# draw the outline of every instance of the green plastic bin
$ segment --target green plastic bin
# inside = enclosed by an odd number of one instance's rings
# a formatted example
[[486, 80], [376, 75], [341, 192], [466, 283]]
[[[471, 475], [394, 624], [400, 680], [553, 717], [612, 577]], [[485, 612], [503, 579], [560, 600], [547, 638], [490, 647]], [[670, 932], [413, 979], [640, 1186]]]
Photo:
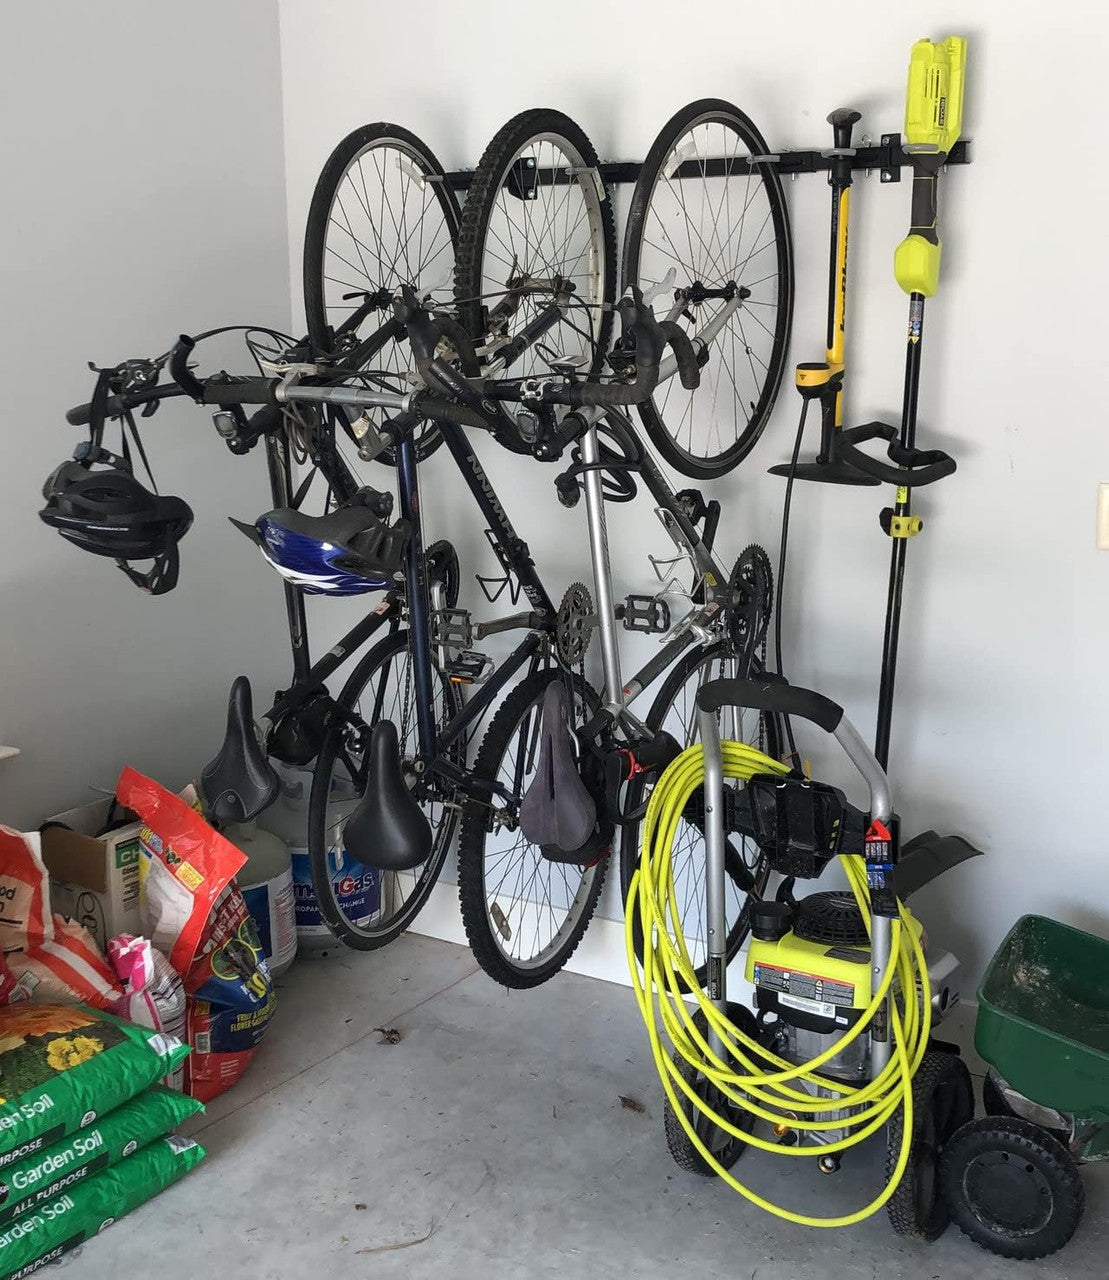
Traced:
[[1077, 1115], [1109, 1119], [1109, 941], [1041, 916], [1025, 915], [1015, 924], [992, 959], [978, 991], [979, 1008], [975, 1036], [976, 1051], [1018, 1091], [1034, 1102]]

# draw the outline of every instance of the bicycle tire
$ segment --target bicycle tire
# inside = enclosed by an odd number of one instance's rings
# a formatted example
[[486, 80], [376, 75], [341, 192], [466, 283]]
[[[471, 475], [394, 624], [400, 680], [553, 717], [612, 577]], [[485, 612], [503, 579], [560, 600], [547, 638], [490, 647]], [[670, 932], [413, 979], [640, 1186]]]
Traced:
[[[750, 852], [757, 854], [752, 867], [736, 845], [736, 837], [729, 837], [726, 855], [726, 868], [732, 887], [728, 894], [729, 926], [725, 952], [729, 962], [735, 958], [749, 931], [751, 891], [758, 897], [765, 893], [771, 872], [768, 858], [750, 841]], [[655, 733], [666, 726], [667, 714], [684, 687], [699, 669], [727, 659], [732, 651], [728, 641], [720, 641], [710, 647], [685, 653], [670, 669], [645, 718], [646, 728]], [[640, 823], [623, 828], [620, 846], [621, 897], [626, 906], [632, 880], [640, 860]], [[774, 717], [760, 717], [760, 725], [764, 739], [763, 749], [774, 758], [779, 758], [781, 749], [779, 725]], [[627, 786], [625, 805], [630, 812], [644, 803], [646, 786], [644, 775], [636, 775]], [[643, 944], [642, 929], [637, 916], [633, 923], [636, 951], [641, 955]], [[680, 891], [683, 880], [680, 851], [674, 850], [675, 879]], [[686, 935], [692, 958], [698, 957], [695, 942], [698, 935], [691, 926]], [[706, 981], [706, 966], [703, 961], [694, 967], [698, 982], [703, 988]], [[751, 887], [747, 887], [741, 867], [750, 871]], [[736, 909], [735, 901], [743, 893], [744, 903]], [[751, 670], [754, 676], [762, 669], [757, 662]], [[689, 746], [689, 742], [682, 741], [678, 745]]]
[[[392, 279], [373, 279], [373, 245], [365, 245], [354, 234], [349, 215], [335, 221], [331, 216], [348, 177], [359, 164], [359, 184], [355, 184], [352, 208], [356, 223], [362, 212], [372, 228], [370, 189], [381, 185], [384, 200], [384, 171], [375, 166], [368, 178], [361, 161], [369, 152], [395, 150], [398, 167], [402, 156], [421, 179], [441, 179], [444, 169], [429, 148], [413, 133], [392, 123], [378, 122], [359, 127], [342, 139], [332, 152], [317, 179], [307, 219], [302, 268], [306, 319], [310, 343], [315, 352], [332, 353], [333, 330], [329, 313], [342, 303], [328, 302], [328, 231], [334, 227], [352, 241], [356, 252], [341, 256], [343, 274], [365, 275], [365, 282], [394, 290], [402, 284], [426, 286], [436, 281], [418, 279], [421, 271], [397, 271]], [[427, 191], [430, 187], [443, 226], [436, 228], [426, 253], [436, 250], [434, 258], [421, 266], [432, 274], [440, 274], [448, 281], [453, 277], [452, 262], [438, 261], [446, 252], [446, 244], [436, 247], [445, 229], [452, 261], [457, 248], [460, 211], [454, 192], [444, 181], [424, 181], [421, 198], [428, 209]], [[399, 362], [399, 346], [384, 322], [363, 352], [359, 368], [383, 353], [394, 366]], [[417, 228], [408, 229], [404, 208], [399, 215], [388, 214], [398, 241], [407, 232], [405, 244], [398, 244], [397, 265], [422, 267], [409, 261], [409, 246]], [[427, 458], [442, 441], [433, 423], [419, 429], [416, 438], [418, 457]], [[384, 243], [391, 230], [386, 225], [377, 235], [378, 266], [390, 254]], [[394, 466], [395, 452], [389, 448], [376, 459]], [[422, 239], [416, 239], [417, 256], [424, 256]], [[364, 194], [359, 197], [356, 185], [361, 185]], [[391, 319], [391, 308], [381, 313]], [[352, 287], [364, 281], [348, 280]], [[385, 223], [384, 208], [379, 215]], [[343, 368], [341, 355], [336, 363]]]
[[[592, 349], [588, 372], [595, 375], [601, 371], [612, 335], [616, 260], [615, 224], [610, 193], [600, 177], [597, 153], [582, 129], [566, 115], [553, 109], [539, 108], [522, 112], [507, 122], [488, 144], [474, 172], [463, 210], [456, 255], [455, 290], [458, 319], [477, 345], [484, 345], [490, 311], [484, 302], [488, 282], [505, 283], [500, 277], [520, 266], [530, 275], [531, 262], [518, 263], [518, 251], [541, 256], [530, 240], [514, 246], [512, 263], [490, 249], [488, 257], [499, 260], [499, 268], [486, 261], [491, 225], [502, 191], [507, 190], [513, 165], [530, 147], [538, 146], [540, 160], [543, 141], [552, 141], [552, 166], [555, 148], [585, 169], [593, 170], [593, 182], [586, 174], [576, 175], [588, 216], [592, 199], [596, 203], [589, 221], [589, 239], [604, 254], [600, 270], [600, 296], [590, 301], [606, 307], [591, 317]], [[526, 356], [511, 369], [513, 376], [529, 372]], [[543, 255], [539, 258], [545, 270], [577, 263], [552, 263]], [[568, 327], [562, 322], [547, 333], [552, 341]], [[551, 238], [551, 258], [560, 251], [555, 236]], [[514, 448], [518, 452], [529, 452], [523, 445]], [[492, 281], [487, 272], [498, 272]]]
[[[505, 987], [523, 989], [541, 985], [561, 970], [575, 951], [595, 911], [611, 854], [606, 854], [584, 871], [571, 905], [578, 909], [560, 927], [542, 958], [514, 959], [496, 938], [487, 897], [486, 870], [486, 842], [489, 831], [489, 807], [471, 801], [464, 809], [458, 852], [458, 888], [461, 913], [466, 934], [476, 960], [492, 979]], [[528, 710], [539, 712], [546, 687], [552, 680], [565, 678], [560, 670], [550, 669], [529, 673], [506, 697], [491, 720], [471, 771], [478, 778], [494, 779]], [[600, 699], [583, 681], [574, 680], [588, 706], [595, 710]], [[546, 862], [536, 848], [533, 856], [538, 866], [566, 867], [570, 864]], [[508, 929], [512, 906], [507, 916], [502, 912], [502, 929]], [[523, 890], [523, 872], [518, 886]]]
[[[412, 893], [404, 899], [401, 909], [377, 926], [366, 926], [348, 919], [335, 896], [329, 854], [339, 836], [330, 829], [327, 811], [333, 802], [334, 769], [347, 727], [343, 721], [334, 720], [316, 759], [309, 806], [308, 845], [313, 884], [320, 913], [334, 935], [347, 946], [360, 950], [374, 950], [391, 942], [410, 925], [424, 905], [437, 880], [453, 839], [458, 817], [456, 809], [444, 806], [441, 815], [429, 814], [433, 820], [434, 842], [430, 858], [412, 873], [388, 873], [398, 882], [402, 874], [416, 877]], [[354, 709], [375, 672], [408, 648], [408, 631], [396, 630], [372, 646], [355, 667], [336, 700], [340, 711]], [[456, 687], [441, 675], [444, 723], [462, 708]], [[395, 884], [379, 876], [379, 894], [397, 889]], [[402, 751], [406, 739], [402, 733]]]
[[[750, 367], [755, 394], [749, 409], [740, 400], [733, 367], [731, 375], [736, 439], [714, 453], [694, 446], [694, 413], [705, 419], [707, 432], [724, 430], [714, 405], [695, 410], [694, 405], [707, 406], [706, 391], [677, 392], [677, 405], [685, 393], [690, 397], [676, 429], [667, 426], [665, 416], [675, 390], [673, 379], [638, 408], [650, 438], [664, 459], [684, 475], [697, 479], [717, 478], [733, 470], [754, 447], [768, 423], [784, 374], [791, 330], [794, 292], [793, 252], [788, 211], [777, 170], [766, 164], [754, 166], [768, 205], [766, 220], [772, 226], [777, 270], [764, 279], [778, 278], [774, 304], [752, 295], [745, 303], [746, 313], [756, 319], [755, 305], [774, 306], [773, 328], [756, 321], [772, 338], [766, 360], [762, 376], [755, 369], [750, 339], [742, 327], [743, 307], [709, 348], [708, 363], [702, 368], [702, 389], [713, 382], [712, 360], [721, 362], [714, 378], [718, 387], [725, 364], [724, 333], [728, 333], [735, 364], [739, 363], [736, 340]], [[660, 278], [662, 260], [670, 261], [669, 252], [660, 247], [661, 234], [671, 241], [675, 271], [695, 277], [678, 285], [695, 284], [706, 274], [713, 288], [724, 285], [724, 276], [714, 283], [708, 257], [717, 242], [722, 254], [733, 236], [730, 226], [722, 237], [718, 233], [718, 220], [725, 212], [725, 198], [721, 195], [713, 230], [704, 240], [703, 209], [701, 227], [693, 227], [682, 195], [680, 200], [688, 241], [689, 264], [681, 263], [681, 232], [673, 238], [656, 208], [660, 241], [650, 241], [652, 200], [663, 177], [668, 184], [673, 172], [666, 172], [681, 140], [698, 128], [709, 131], [701, 143], [708, 146], [713, 126], [720, 126], [725, 140], [729, 130], [751, 155], [766, 155], [769, 148], [751, 119], [734, 105], [719, 99], [701, 99], [682, 108], [665, 125], [645, 158], [632, 197], [623, 246], [621, 292], [632, 285], [646, 287], [659, 281], [645, 279], [644, 244], [656, 259]], [[745, 215], [756, 199], [746, 193], [736, 204], [739, 211], [739, 246], [736, 263], [726, 265], [735, 272], [763, 249], [753, 249], [741, 265]], [[700, 327], [688, 307], [672, 318], [690, 323], [690, 333]], [[687, 412], [690, 419], [689, 448], [678, 440]], [[740, 429], [736, 405], [740, 405], [747, 424]], [[713, 211], [705, 176], [705, 198]], [[726, 216], [732, 217], [730, 191]]]

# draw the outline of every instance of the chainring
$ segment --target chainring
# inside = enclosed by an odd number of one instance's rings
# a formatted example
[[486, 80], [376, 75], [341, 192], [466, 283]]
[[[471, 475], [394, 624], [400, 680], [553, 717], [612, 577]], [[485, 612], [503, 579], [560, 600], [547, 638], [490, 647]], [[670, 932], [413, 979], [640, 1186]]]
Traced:
[[581, 663], [589, 646], [596, 617], [593, 601], [588, 588], [580, 582], [574, 582], [567, 589], [560, 603], [556, 617], [555, 636], [557, 652], [562, 663], [570, 669]]
[[738, 557], [729, 579], [733, 600], [729, 621], [729, 634], [738, 654], [742, 655], [743, 670], [749, 671], [752, 659], [764, 643], [772, 614], [774, 589], [772, 565], [767, 552], [758, 544], [750, 544]]

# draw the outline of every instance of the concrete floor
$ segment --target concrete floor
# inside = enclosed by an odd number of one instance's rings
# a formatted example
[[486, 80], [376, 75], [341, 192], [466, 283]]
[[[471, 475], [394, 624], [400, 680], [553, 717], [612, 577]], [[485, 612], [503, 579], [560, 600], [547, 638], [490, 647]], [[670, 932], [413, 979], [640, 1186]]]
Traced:
[[[513, 1277], [604, 1280], [676, 1275], [744, 1280], [895, 1279], [991, 1280], [1016, 1274], [1015, 1265], [980, 1251], [954, 1229], [932, 1247], [907, 1245], [891, 1234], [883, 1214], [854, 1229], [820, 1232], [787, 1225], [750, 1208], [724, 1185], [682, 1173], [669, 1161], [661, 1131], [660, 1089], [629, 990], [568, 974], [533, 992], [507, 993], [491, 983], [459, 946], [410, 935], [382, 952], [299, 961], [279, 984], [279, 1013], [251, 1070], [234, 1090], [215, 1102], [198, 1126], [210, 1158], [188, 1178], [59, 1265], [88, 1278], [158, 1275], [161, 1280], [242, 1274], [257, 1280]], [[747, 1156], [742, 1171], [758, 1190], [813, 1212], [833, 1213], [862, 1204], [879, 1183], [882, 1150], [863, 1150], [833, 1179], [769, 1156]], [[1019, 1264], [1020, 1276], [1104, 1277], [1109, 1170], [1086, 1169], [1088, 1204], [1084, 1223], [1068, 1249], [1045, 1262]], [[398, 1028], [400, 1043], [384, 1043], [377, 1027]], [[644, 1102], [645, 1115], [623, 1107], [620, 1094]]]

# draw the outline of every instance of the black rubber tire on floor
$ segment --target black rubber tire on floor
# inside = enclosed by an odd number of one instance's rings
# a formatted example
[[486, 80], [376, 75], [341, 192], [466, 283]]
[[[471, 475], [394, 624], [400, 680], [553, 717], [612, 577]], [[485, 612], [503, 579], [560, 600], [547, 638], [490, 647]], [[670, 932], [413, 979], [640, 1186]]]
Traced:
[[[375, 142], [395, 142], [424, 173], [443, 175], [443, 167], [423, 141], [410, 131], [389, 122], [375, 122], [354, 130], [338, 143], [323, 166], [314, 189], [306, 225], [302, 269], [306, 321], [311, 345], [316, 351], [327, 351], [330, 344], [330, 331], [326, 307], [323, 261], [330, 213], [335, 195], [349, 167], [357, 156]], [[430, 183], [456, 251], [461, 214], [454, 192], [445, 182]], [[420, 429], [416, 437], [418, 457], [429, 457], [441, 443], [440, 433], [429, 425]], [[359, 363], [362, 368], [393, 340], [389, 334], [376, 345], [370, 342]], [[395, 450], [389, 449], [378, 455], [377, 461], [395, 465]]]
[[[685, 1171], [709, 1178], [719, 1176], [694, 1145], [667, 1097], [664, 1101], [664, 1132], [669, 1152], [675, 1163]], [[683, 1078], [718, 1111], [726, 1115], [736, 1127], [748, 1133], [753, 1130], [756, 1118], [749, 1112], [738, 1107], [700, 1076], [693, 1066], [675, 1051], [673, 1060]], [[693, 1121], [698, 1134], [712, 1151], [714, 1134], [721, 1138], [722, 1146], [712, 1152], [724, 1169], [730, 1169], [747, 1150], [748, 1144], [741, 1139], [722, 1131], [699, 1112], [695, 1116], [693, 1106], [675, 1086], [685, 1106], [685, 1115]], [[756, 1039], [758, 1029], [754, 1015], [744, 1006], [729, 1001], [727, 1012], [729, 1019], [749, 1036]], [[702, 1034], [707, 1034], [707, 1018], [699, 1009], [694, 1016], [694, 1023]]]
[[[309, 807], [308, 834], [309, 856], [316, 899], [322, 917], [337, 938], [352, 949], [371, 950], [380, 948], [395, 940], [415, 919], [433, 889], [452, 843], [457, 821], [457, 810], [445, 807], [435, 828], [432, 852], [422, 869], [413, 893], [386, 926], [370, 934], [356, 929], [343, 913], [332, 894], [327, 831], [327, 810], [335, 761], [342, 742], [342, 726], [333, 723], [316, 758]], [[336, 700], [340, 708], [354, 708], [376, 669], [406, 649], [408, 642], [408, 631], [399, 630], [386, 636], [370, 648], [355, 667]], [[444, 699], [444, 722], [462, 709], [457, 687], [439, 674]]]
[[[670, 669], [657, 694], [644, 721], [649, 730], [656, 731], [662, 727], [666, 712], [683, 686], [702, 664], [710, 664], [729, 652], [728, 642], [722, 641], [705, 649], [694, 649], [686, 654]], [[632, 880], [640, 860], [640, 822], [624, 827], [620, 839], [621, 900], [626, 904]], [[725, 954], [729, 962], [735, 958], [749, 931], [750, 899], [729, 925]], [[779, 726], [775, 718], [766, 716], [763, 721], [766, 736], [765, 751], [777, 760], [781, 753]], [[644, 775], [637, 775], [628, 785], [624, 804], [630, 812], [642, 804], [645, 790]], [[753, 873], [755, 894], [765, 893], [771, 871], [768, 858], [764, 855], [758, 859]], [[725, 856], [731, 877], [736, 883], [742, 863], [730, 839]], [[642, 954], [642, 929], [637, 917], [633, 925], [637, 954]], [[706, 978], [705, 965], [701, 964], [694, 970], [702, 988]], [[751, 674], [756, 677], [761, 671], [761, 664], [756, 663]], [[681, 742], [682, 748], [690, 744]]]
[[[710, 458], [685, 450], [672, 436], [651, 397], [638, 408], [651, 440], [664, 459], [682, 474], [695, 479], [716, 478], [729, 473], [747, 456], [762, 434], [771, 415], [785, 371], [791, 333], [794, 295], [793, 251], [789, 215], [780, 179], [773, 164], [757, 167], [766, 188], [782, 280], [780, 304], [776, 314], [771, 357], [761, 395], [749, 425], [733, 446]], [[727, 101], [705, 98], [683, 107], [664, 125], [644, 161], [632, 195], [623, 246], [620, 292], [640, 282], [641, 251], [646, 229], [645, 224], [657, 176], [675, 144], [689, 128], [700, 121], [725, 122], [741, 137], [751, 155], [766, 155], [770, 149], [757, 128], [745, 113]]]
[[[1057, 1252], [1070, 1240], [1081, 1220], [1085, 1203], [1085, 1193], [1077, 1162], [1064, 1146], [1044, 1128], [1016, 1116], [988, 1116], [967, 1123], [954, 1134], [943, 1151], [939, 1175], [940, 1189], [951, 1217], [961, 1231], [986, 1250], [1010, 1259], [1031, 1260]], [[996, 1215], [996, 1208], [980, 1198], [980, 1187], [972, 1187], [973, 1171], [981, 1160], [997, 1157], [998, 1176], [1004, 1180], [998, 1189], [1002, 1195], [1020, 1194], [1035, 1203], [1042, 1199], [1048, 1201], [1037, 1220], [1020, 1222], [1017, 1208], [1007, 1224]]]
[[[455, 291], [459, 321], [477, 345], [483, 341], [485, 323], [485, 305], [481, 297], [484, 253], [488, 226], [505, 173], [514, 156], [536, 135], [551, 134], [561, 137], [577, 151], [586, 166], [597, 168], [599, 161], [595, 149], [583, 130], [565, 114], [549, 108], [536, 108], [520, 113], [507, 122], [488, 144], [472, 176], [462, 214], [456, 256]], [[611, 196], [598, 174], [600, 218], [604, 249], [603, 302], [613, 303], [616, 281], [616, 238]], [[605, 309], [598, 324], [595, 356], [589, 373], [601, 372], [612, 335], [613, 312]], [[530, 454], [530, 449], [521, 443], [514, 451]], [[506, 440], [506, 447], [513, 448], [512, 442]]]
[[[887, 1215], [896, 1234], [915, 1241], [932, 1242], [944, 1233], [950, 1220], [946, 1203], [939, 1193], [938, 1162], [945, 1144], [956, 1131], [973, 1117], [975, 1102], [971, 1077], [963, 1060], [952, 1052], [931, 1048], [926, 1051], [913, 1081], [913, 1109], [914, 1131], [909, 1160], [900, 1184], [887, 1204]], [[895, 1170], [901, 1147], [904, 1111], [899, 1107], [888, 1124], [887, 1139], [886, 1177], [891, 1177]]]
[[[461, 915], [471, 950], [484, 971], [495, 981], [508, 988], [527, 989], [544, 983], [560, 971], [575, 951], [593, 915], [601, 893], [611, 853], [605, 853], [592, 868], [593, 878], [580, 914], [555, 954], [540, 966], [517, 967], [506, 957], [494, 938], [487, 908], [485, 882], [485, 846], [489, 809], [484, 804], [468, 803], [463, 812], [458, 852], [458, 887]], [[549, 682], [566, 677], [556, 669], [535, 671], [521, 680], [502, 702], [487, 729], [470, 773], [477, 777], [494, 778], [526, 709], [540, 701]], [[575, 679], [576, 686], [588, 690], [589, 704], [594, 711], [600, 702], [593, 689]]]

